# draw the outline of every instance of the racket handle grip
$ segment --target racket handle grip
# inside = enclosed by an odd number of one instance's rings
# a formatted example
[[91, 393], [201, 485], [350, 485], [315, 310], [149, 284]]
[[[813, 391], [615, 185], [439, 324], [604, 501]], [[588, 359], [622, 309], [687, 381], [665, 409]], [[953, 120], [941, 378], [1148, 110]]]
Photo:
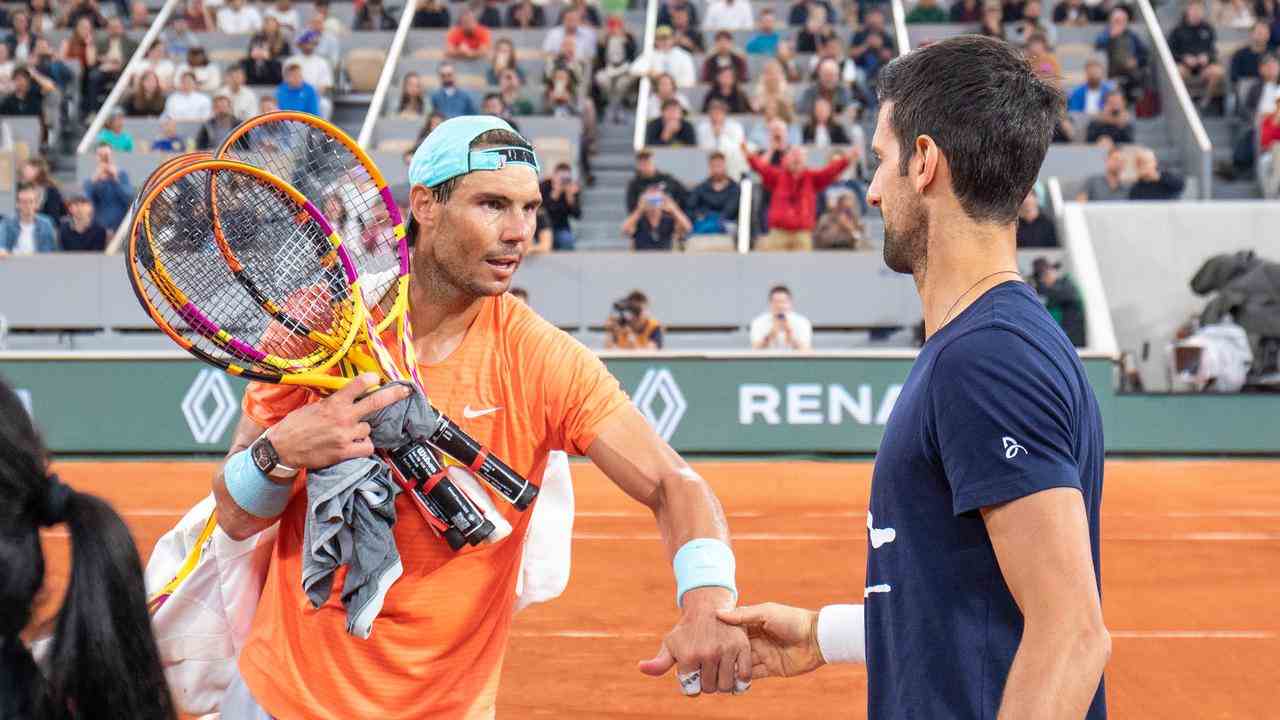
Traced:
[[525, 511], [538, 495], [538, 487], [527, 480], [482, 446], [446, 416], [440, 414], [437, 429], [427, 438], [430, 444], [468, 466], [471, 471], [486, 482], [518, 510]]
[[391, 451], [390, 456], [400, 472], [414, 484], [412, 492], [422, 495], [433, 514], [444, 521], [450, 528], [444, 535], [451, 548], [457, 550], [462, 546], [456, 544], [459, 536], [468, 544], [477, 545], [489, 536], [495, 529], [493, 525], [464, 493], [460, 491], [445, 475], [445, 468], [428, 448], [418, 443], [409, 443]]

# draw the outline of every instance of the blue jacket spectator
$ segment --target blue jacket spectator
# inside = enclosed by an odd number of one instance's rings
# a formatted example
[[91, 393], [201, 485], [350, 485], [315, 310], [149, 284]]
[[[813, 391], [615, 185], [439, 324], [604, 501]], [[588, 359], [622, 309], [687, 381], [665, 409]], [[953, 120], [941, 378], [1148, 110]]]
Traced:
[[133, 198], [134, 191], [130, 183], [127, 173], [119, 169], [113, 162], [111, 147], [102, 144], [97, 150], [97, 169], [92, 178], [84, 181], [84, 192], [94, 206], [94, 215], [102, 226], [109, 231], [114, 231], [124, 217]]
[[782, 37], [776, 28], [776, 18], [771, 8], [763, 8], [760, 13], [757, 32], [746, 42], [744, 49], [748, 54], [757, 55], [775, 55], [778, 44]]
[[292, 61], [286, 63], [284, 82], [277, 87], [276, 98], [279, 109], [309, 113], [317, 116], [321, 114], [319, 95], [313, 86], [303, 81], [301, 66]]
[[1099, 112], [1107, 96], [1115, 89], [1115, 84], [1104, 77], [1104, 70], [1100, 61], [1091, 59], [1086, 62], [1085, 72], [1086, 82], [1073, 89], [1068, 97], [1067, 106], [1068, 112], [1093, 114]]
[[[1126, 69], [1122, 67], [1115, 67], [1115, 61], [1120, 58], [1126, 56], [1136, 59], [1138, 68], [1146, 67], [1149, 59], [1149, 50], [1145, 43], [1131, 30], [1126, 28], [1113, 38], [1111, 28], [1101, 32], [1095, 41], [1095, 49], [1106, 52], [1108, 59], [1108, 75], [1112, 78], [1125, 73]], [[1123, 8], [1112, 12], [1118, 12], [1124, 14]]]
[[475, 101], [467, 91], [457, 87], [454, 66], [450, 63], [443, 63], [439, 69], [440, 87], [430, 97], [433, 111], [442, 114], [447, 119], [463, 115], [472, 115], [478, 113]]
[[[17, 204], [19, 214], [15, 217], [8, 217], [0, 222], [0, 253], [7, 254], [51, 253], [57, 250], [56, 230], [50, 218], [37, 212], [37, 190], [25, 188], [18, 193]], [[29, 229], [24, 235], [24, 225]]]

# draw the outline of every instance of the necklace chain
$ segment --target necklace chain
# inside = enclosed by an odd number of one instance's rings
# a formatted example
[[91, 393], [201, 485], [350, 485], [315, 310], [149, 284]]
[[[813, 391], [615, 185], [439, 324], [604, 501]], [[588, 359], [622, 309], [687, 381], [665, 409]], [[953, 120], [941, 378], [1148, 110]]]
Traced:
[[946, 324], [957, 305], [966, 295], [985, 281], [1000, 274], [1015, 274], [1021, 276], [1020, 272], [1013, 270], [1001, 270], [989, 274], [981, 278], [961, 294], [953, 303], [947, 312], [939, 326], [939, 329]]

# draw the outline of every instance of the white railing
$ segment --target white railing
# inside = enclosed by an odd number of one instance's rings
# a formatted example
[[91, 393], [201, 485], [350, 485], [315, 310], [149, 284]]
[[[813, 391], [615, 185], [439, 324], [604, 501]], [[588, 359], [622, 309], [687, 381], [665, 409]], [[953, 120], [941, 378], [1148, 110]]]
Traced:
[[406, 1], [399, 23], [388, 52], [387, 58], [374, 91], [369, 109], [357, 139], [358, 146], [368, 151], [376, 124], [383, 113], [386, 95], [393, 80], [398, 63], [411, 26], [417, 3]]
[[911, 50], [907, 26], [905, 20], [906, 13], [904, 4], [904, 0], [892, 0], [891, 7], [894, 29], [897, 39], [899, 55], [904, 55]]
[[740, 204], [738, 210], [737, 245], [737, 252], [744, 254], [750, 251], [752, 216], [752, 201], [754, 184], [749, 177], [743, 177], [740, 183]]
[[[641, 78], [638, 89], [633, 140], [633, 147], [636, 152], [644, 147], [649, 98], [651, 87], [651, 82], [646, 70], [646, 75]], [[658, 0], [648, 0], [646, 11], [645, 25], [643, 46], [641, 56], [650, 58], [651, 63], [653, 53], [658, 11]]]
[[148, 49], [163, 29], [174, 9], [180, 4], [180, 0], [166, 0], [153, 22], [143, 37], [129, 61], [122, 70], [111, 91], [93, 119], [77, 147], [76, 154], [83, 155], [90, 151], [95, 139], [128, 87], [133, 74], [144, 58]]
[[[1089, 350], [1115, 359], [1119, 357], [1118, 342], [1102, 277], [1082, 204], [1077, 202], [1062, 205], [1062, 244], [1067, 253], [1074, 271], [1074, 278], [1081, 294], [1086, 320], [1086, 346]], [[1054, 177], [1050, 185], [1057, 183]], [[1061, 198], [1060, 188], [1057, 196]]]
[[[1159, 64], [1157, 75], [1161, 94], [1165, 99], [1163, 110], [1171, 132], [1180, 149], [1191, 174], [1197, 178], [1199, 197], [1205, 200], [1212, 198], [1213, 149], [1198, 112], [1190, 97], [1149, 0], [1137, 0], [1136, 4], [1148, 33]], [[1170, 94], [1176, 101], [1176, 107], [1168, 101]]]

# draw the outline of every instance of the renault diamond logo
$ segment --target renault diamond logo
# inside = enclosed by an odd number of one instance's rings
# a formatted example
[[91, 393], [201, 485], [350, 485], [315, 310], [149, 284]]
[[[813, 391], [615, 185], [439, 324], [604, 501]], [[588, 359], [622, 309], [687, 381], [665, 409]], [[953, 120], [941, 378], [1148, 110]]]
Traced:
[[688, 406], [683, 394], [668, 368], [650, 368], [645, 373], [636, 390], [633, 401], [654, 429], [664, 441], [669, 441], [674, 434]]
[[201, 444], [215, 444], [220, 440], [228, 425], [235, 416], [237, 408], [235, 398], [223, 372], [210, 368], [201, 369], [181, 402], [182, 411], [194, 440]]

